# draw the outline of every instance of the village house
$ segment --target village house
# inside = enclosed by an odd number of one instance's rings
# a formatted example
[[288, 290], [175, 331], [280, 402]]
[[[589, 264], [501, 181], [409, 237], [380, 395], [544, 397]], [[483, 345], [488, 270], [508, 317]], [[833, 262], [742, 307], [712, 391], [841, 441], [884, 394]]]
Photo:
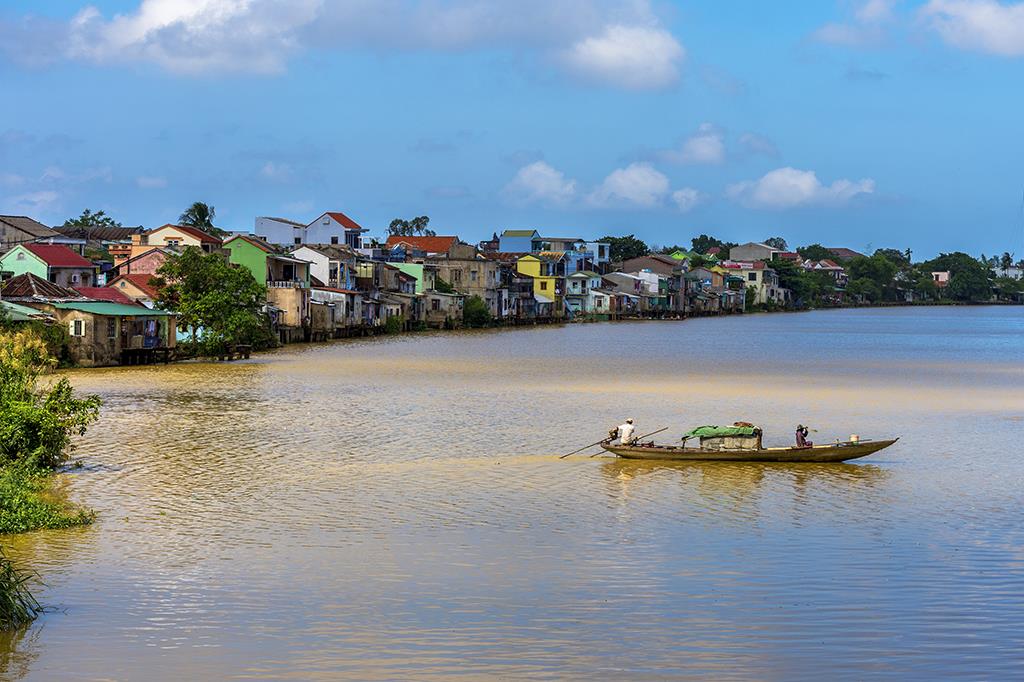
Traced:
[[[45, 280], [30, 272], [6, 281], [0, 289], [0, 294], [4, 299], [37, 309], [52, 316], [56, 323], [64, 325], [68, 332], [67, 349], [70, 361], [86, 367], [149, 363], [159, 359], [167, 360], [176, 343], [176, 318], [173, 314], [132, 304], [90, 299], [76, 291]], [[113, 294], [103, 293], [104, 298], [117, 294], [115, 290]]]
[[179, 250], [189, 246], [194, 246], [208, 253], [218, 250], [222, 245], [222, 240], [196, 227], [166, 224], [139, 235], [133, 234], [131, 255], [135, 256], [148, 250], [153, 247], [169, 247]]
[[584, 270], [572, 274], [566, 280], [566, 293], [565, 298], [567, 310], [574, 315], [607, 315], [611, 313], [611, 297], [609, 293], [601, 289], [602, 283], [602, 277], [598, 272]]
[[401, 249], [407, 254], [406, 258], [432, 265], [437, 268], [437, 276], [466, 297], [478, 296], [484, 301], [492, 315], [501, 316], [501, 301], [498, 291], [499, 285], [498, 268], [495, 262], [481, 254], [475, 246], [464, 243], [454, 236], [402, 236], [392, 235], [385, 244], [385, 249]]
[[930, 273], [933, 281], [938, 289], [948, 287], [951, 276], [951, 271], [937, 271]]
[[6, 272], [14, 276], [30, 273], [63, 287], [92, 286], [97, 282], [97, 267], [91, 262], [64, 245], [28, 243], [16, 245], [0, 258], [0, 272]]
[[536, 303], [536, 315], [541, 318], [550, 317], [560, 318], [564, 315], [564, 306], [565, 279], [554, 274], [551, 262], [537, 255], [527, 254], [516, 260], [516, 269], [518, 273], [531, 276], [533, 285], [533, 292]]
[[31, 218], [24, 216], [0, 215], [0, 255], [18, 245], [33, 242], [41, 239], [61, 237], [60, 233], [45, 225]]
[[268, 243], [284, 247], [289, 247], [306, 244], [319, 244], [344, 245], [354, 249], [362, 248], [362, 234], [368, 231], [347, 215], [339, 211], [328, 211], [306, 224], [282, 218], [266, 217], [256, 217], [253, 234], [259, 239]]
[[355, 267], [358, 256], [354, 250], [344, 245], [325, 245], [321, 244], [311, 245], [306, 244], [296, 248], [290, 252], [293, 257], [309, 262], [311, 276], [322, 285], [329, 287], [345, 289], [352, 289], [355, 285]]
[[149, 308], [154, 308], [158, 299], [158, 288], [152, 283], [156, 275], [145, 273], [133, 273], [117, 276], [108, 283], [106, 288], [115, 289], [133, 302]]
[[772, 260], [776, 254], [781, 253], [782, 250], [767, 245], [763, 243], [752, 242], [730, 248], [729, 260], [740, 262], [749, 262], [763, 260]]
[[783, 305], [789, 300], [789, 290], [780, 287], [777, 272], [766, 265], [763, 261], [747, 262], [738, 262], [728, 261], [722, 266], [743, 279], [744, 286], [752, 291], [753, 298], [750, 302], [756, 305], [764, 305], [770, 302], [777, 305]]
[[292, 256], [278, 253], [270, 244], [253, 236], [240, 234], [230, 237], [222, 246], [229, 252], [228, 262], [246, 268], [251, 272], [256, 280], [267, 287], [267, 303], [272, 323], [282, 343], [287, 343], [303, 340], [309, 327], [310, 281], [309, 263]]
[[130, 274], [145, 274], [154, 275], [169, 258], [178, 254], [178, 252], [166, 247], [151, 247], [132, 257], [130, 247], [125, 257], [115, 258], [115, 263], [109, 274], [111, 281], [118, 276]]
[[109, 252], [112, 247], [115, 251], [131, 245], [132, 236], [143, 234], [146, 230], [142, 227], [100, 226], [66, 225], [52, 228], [67, 240], [81, 245], [77, 250], [84, 256], [86, 248], [96, 251], [105, 250]]

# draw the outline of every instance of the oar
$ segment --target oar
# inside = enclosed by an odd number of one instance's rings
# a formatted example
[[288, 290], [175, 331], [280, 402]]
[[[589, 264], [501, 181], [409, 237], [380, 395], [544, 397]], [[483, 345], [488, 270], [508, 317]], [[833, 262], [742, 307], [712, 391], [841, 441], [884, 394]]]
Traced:
[[[638, 442], [642, 439], [666, 431], [670, 427], [666, 427], [650, 433], [648, 433], [633, 439], [632, 438], [633, 442]], [[600, 453], [596, 453], [590, 456], [591, 458], [596, 457]]]
[[560, 460], [574, 454], [576, 454], [590, 448], [603, 443], [608, 439], [606, 438], [574, 451], [566, 454], [559, 457]]

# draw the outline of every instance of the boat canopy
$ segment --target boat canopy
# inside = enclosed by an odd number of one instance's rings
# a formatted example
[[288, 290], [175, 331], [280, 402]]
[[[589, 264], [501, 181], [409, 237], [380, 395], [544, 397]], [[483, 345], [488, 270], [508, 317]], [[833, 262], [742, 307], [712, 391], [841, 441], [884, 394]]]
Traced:
[[684, 439], [695, 438], [743, 437], [744, 436], [756, 436], [760, 431], [757, 427], [735, 426], [721, 426], [707, 425], [692, 429], [683, 436]]

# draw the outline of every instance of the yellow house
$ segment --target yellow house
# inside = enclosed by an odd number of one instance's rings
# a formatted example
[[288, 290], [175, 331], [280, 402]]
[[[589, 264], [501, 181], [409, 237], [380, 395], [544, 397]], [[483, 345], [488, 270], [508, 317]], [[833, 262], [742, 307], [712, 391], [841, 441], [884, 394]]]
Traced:
[[561, 316], [563, 311], [564, 278], [553, 275], [550, 261], [534, 255], [524, 255], [516, 261], [516, 272], [533, 278], [533, 289], [534, 297], [539, 304], [550, 304], [553, 316]]

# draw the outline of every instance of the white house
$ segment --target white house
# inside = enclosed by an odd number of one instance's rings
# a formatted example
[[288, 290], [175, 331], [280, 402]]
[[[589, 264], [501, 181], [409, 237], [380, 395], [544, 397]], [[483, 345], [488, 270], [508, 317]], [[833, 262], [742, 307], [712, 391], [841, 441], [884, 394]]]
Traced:
[[729, 254], [729, 259], [733, 261], [748, 261], [769, 260], [773, 259], [775, 255], [782, 251], [762, 243], [749, 242], [745, 244], [736, 246], [731, 248]]
[[324, 213], [308, 224], [301, 223], [283, 218], [267, 217], [259, 217], [255, 218], [254, 234], [268, 243], [284, 246], [291, 246], [305, 244], [324, 244], [347, 245], [353, 248], [361, 248], [361, 234], [367, 231], [344, 213], [335, 211]]

